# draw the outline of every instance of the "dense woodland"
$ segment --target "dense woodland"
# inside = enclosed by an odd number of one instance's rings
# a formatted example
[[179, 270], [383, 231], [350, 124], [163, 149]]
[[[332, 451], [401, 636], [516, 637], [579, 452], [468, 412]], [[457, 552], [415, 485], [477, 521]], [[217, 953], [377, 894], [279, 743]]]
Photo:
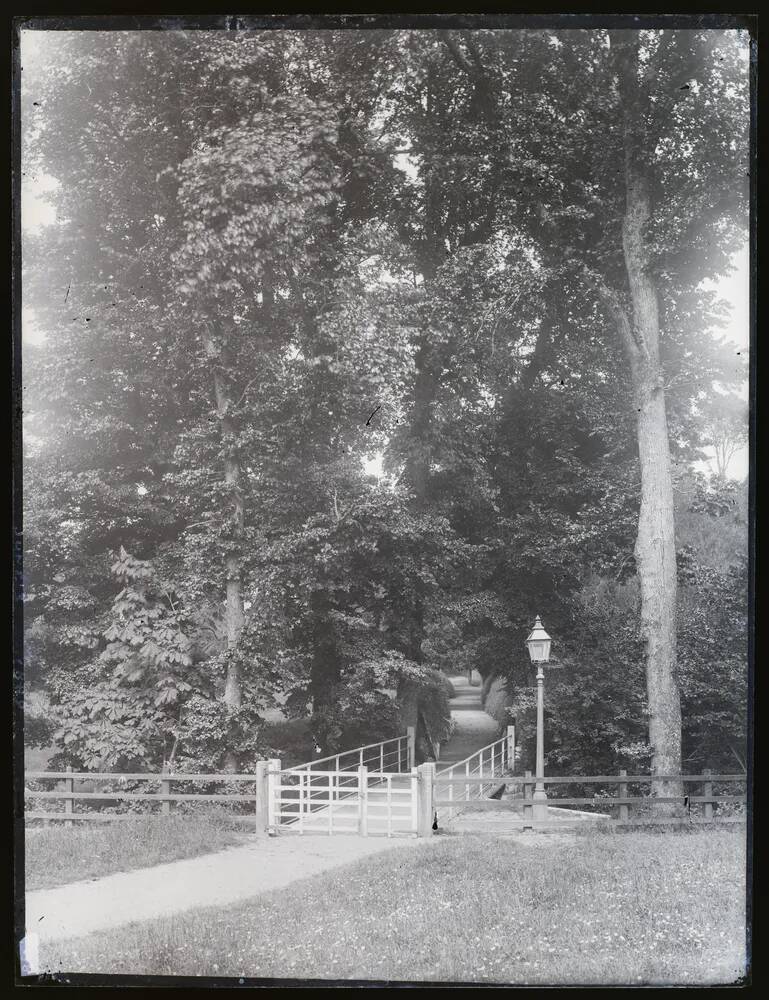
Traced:
[[[546, 764], [551, 773], [603, 773], [627, 766], [664, 773], [744, 766], [746, 757], [748, 540], [747, 485], [726, 477], [729, 454], [744, 433], [746, 360], [720, 332], [729, 316], [705, 281], [723, 276], [746, 238], [748, 194], [748, 64], [745, 37], [728, 31], [271, 31], [48, 32], [22, 71], [25, 175], [56, 179], [47, 194], [57, 219], [24, 235], [24, 304], [43, 336], [24, 347], [24, 678], [26, 744], [54, 749], [52, 763], [90, 769], [250, 769], [257, 756], [325, 753], [402, 733], [406, 721], [419, 721], [422, 756], [449, 731], [445, 673], [480, 671], [488, 709], [503, 725], [515, 717], [525, 766], [533, 765], [534, 687], [524, 641], [536, 613], [543, 617], [558, 664], [546, 680]], [[698, 472], [707, 448], [717, 449], [714, 474]]]

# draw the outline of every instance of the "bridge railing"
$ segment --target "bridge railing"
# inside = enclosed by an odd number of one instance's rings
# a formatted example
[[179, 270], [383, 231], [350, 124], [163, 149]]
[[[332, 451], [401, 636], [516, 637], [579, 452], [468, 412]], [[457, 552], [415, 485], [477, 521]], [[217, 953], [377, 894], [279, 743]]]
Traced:
[[[472, 800], [485, 798], [498, 789], [502, 783], [499, 779], [513, 771], [515, 755], [515, 726], [509, 725], [504, 736], [464, 759], [436, 772], [435, 783], [438, 787], [442, 783], [451, 782], [446, 785], [449, 808], [458, 807]], [[463, 777], [470, 779], [464, 786], [460, 781]]]
[[364, 766], [380, 773], [387, 772], [403, 773], [410, 770], [414, 765], [415, 738], [414, 727], [409, 727], [407, 734], [394, 738], [367, 745], [309, 761], [295, 766], [292, 770], [352, 771]]

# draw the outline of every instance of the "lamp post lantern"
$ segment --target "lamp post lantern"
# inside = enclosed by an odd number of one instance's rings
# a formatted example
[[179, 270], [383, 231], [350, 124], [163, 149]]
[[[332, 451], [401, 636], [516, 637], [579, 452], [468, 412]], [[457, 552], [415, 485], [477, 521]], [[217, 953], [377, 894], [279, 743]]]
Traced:
[[549, 661], [551, 638], [543, 627], [538, 615], [533, 628], [526, 641], [531, 661], [537, 666], [537, 731], [535, 787], [533, 795], [533, 821], [545, 821], [547, 817], [547, 797], [544, 784], [544, 674], [543, 665]]

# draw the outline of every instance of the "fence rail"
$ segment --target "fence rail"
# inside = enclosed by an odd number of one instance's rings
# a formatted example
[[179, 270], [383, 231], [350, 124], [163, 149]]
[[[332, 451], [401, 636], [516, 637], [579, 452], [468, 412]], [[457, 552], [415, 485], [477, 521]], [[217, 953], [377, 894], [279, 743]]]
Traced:
[[[45, 790], [25, 788], [25, 802], [44, 801], [64, 801], [64, 809], [60, 811], [25, 809], [25, 820], [64, 821], [68, 826], [74, 821], [107, 821], [129, 819], [136, 812], [106, 813], [95, 810], [75, 811], [75, 803], [101, 805], [106, 802], [139, 801], [159, 804], [161, 814], [169, 814], [171, 802], [193, 801], [254, 803], [257, 795], [256, 788], [248, 794], [172, 792], [172, 783], [187, 782], [194, 783], [245, 783], [253, 785], [257, 782], [257, 773], [245, 774], [162, 772], [158, 773], [78, 772], [69, 769], [65, 771], [27, 771], [24, 780], [64, 781], [64, 789]], [[156, 792], [116, 790], [75, 791], [75, 783], [129, 782], [127, 781], [160, 785]]]
[[[566, 785], [611, 784], [617, 786], [617, 794], [610, 796], [552, 796], [543, 804], [546, 811], [536, 818], [533, 796], [536, 780], [528, 770], [524, 776], [505, 777], [506, 788], [523, 788], [522, 815], [510, 819], [524, 828], [543, 829], [562, 825], [569, 817], [545, 818], [548, 809], [555, 809], [567, 814], [569, 806], [593, 806], [602, 810], [611, 809], [616, 815], [595, 814], [596, 818], [613, 825], [671, 824], [685, 821], [693, 823], [726, 822], [741, 822], [742, 818], [717, 813], [715, 808], [722, 804], [746, 804], [747, 794], [713, 793], [713, 782], [725, 784], [746, 781], [746, 774], [720, 774], [705, 769], [701, 774], [677, 775], [629, 775], [624, 771], [614, 775], [570, 776], [544, 777], [543, 784], [559, 787]], [[456, 805], [457, 797], [452, 793], [455, 786], [467, 788], [475, 785], [479, 790], [487, 786], [486, 778], [478, 775], [449, 777], [444, 774], [436, 775], [436, 783], [449, 792], [447, 796], [435, 798], [434, 807], [449, 808]], [[701, 792], [678, 795], [628, 795], [628, 784], [650, 784], [660, 781], [679, 781], [685, 785], [701, 785]], [[662, 814], [630, 815], [630, 806], [663, 805], [680, 805], [686, 812], [685, 816], [672, 817]], [[483, 811], [512, 811], [521, 798], [497, 800], [474, 801], [473, 808]], [[692, 816], [692, 805], [698, 808]]]
[[[257, 761], [255, 773], [218, 774], [170, 772], [150, 773], [100, 773], [65, 771], [29, 771], [24, 779], [63, 782], [65, 787], [52, 790], [24, 788], [26, 802], [64, 802], [63, 811], [26, 809], [25, 819], [66, 822], [123, 820], [136, 813], [108, 813], [86, 808], [91, 804], [130, 802], [158, 803], [161, 814], [169, 814], [173, 802], [251, 803], [258, 833], [279, 831], [430, 836], [438, 809], [454, 811], [469, 807], [486, 811], [508, 811], [511, 827], [546, 829], [569, 821], [569, 808], [578, 805], [613, 811], [613, 815], [591, 814], [605, 822], [622, 825], [679, 823], [742, 822], [742, 817], [728, 815], [728, 805], [747, 803], [747, 790], [739, 794], [713, 786], [746, 782], [747, 775], [715, 773], [706, 769], [700, 774], [674, 775], [635, 774], [551, 776], [543, 780], [552, 789], [543, 813], [533, 801], [535, 779], [528, 770], [524, 776], [510, 774], [514, 759], [514, 732], [510, 726], [507, 735], [460, 762], [437, 772], [434, 762], [402, 770], [400, 755], [397, 770], [369, 770], [365, 764], [345, 769], [302, 766], [282, 769], [280, 760]], [[661, 781], [679, 781], [685, 786], [698, 786], [680, 795], [629, 794], [632, 785], [648, 785]], [[76, 790], [75, 783], [129, 782], [159, 785], [158, 791], [137, 791], [132, 789]], [[596, 785], [615, 785], [615, 795], [558, 795], [557, 791], [567, 785]], [[202, 783], [245, 786], [242, 791], [208, 792], [172, 791], [174, 783]], [[413, 760], [413, 730], [408, 736], [337, 755], [330, 760], [352, 755], [366, 759], [366, 751], [406, 740], [408, 760]], [[683, 806], [685, 816], [671, 817], [663, 812], [640, 815], [635, 810], [655, 804]], [[513, 791], [512, 796], [501, 800], [486, 797], [502, 788]]]
[[[25, 788], [25, 803], [64, 802], [63, 810], [25, 808], [25, 820], [64, 821], [68, 826], [74, 821], [110, 821], [130, 818], [135, 812], [108, 813], [86, 808], [75, 811], [75, 804], [83, 806], [125, 802], [158, 803], [160, 814], [169, 815], [173, 802], [253, 803], [259, 826], [263, 812], [266, 816], [267, 787], [259, 788], [267, 779], [267, 762], [258, 762], [255, 773], [225, 774], [166, 772], [154, 773], [120, 772], [31, 771], [25, 772], [25, 781], [64, 781], [64, 787], [50, 790]], [[387, 785], [386, 775], [410, 773], [415, 763], [415, 729], [410, 726], [404, 735], [305, 763], [286, 771], [289, 786], [280, 791], [288, 801], [302, 799], [314, 812], [325, 808], [324, 793], [326, 778], [316, 779], [331, 772], [338, 775], [333, 782], [335, 801], [354, 796], [359, 788], [357, 774], [362, 766], [381, 776], [380, 783]], [[174, 792], [171, 785], [181, 783], [249, 783], [254, 787], [247, 792]], [[158, 785], [158, 792], [116, 789], [75, 790], [75, 784], [85, 782], [94, 784], [136, 782]], [[321, 771], [321, 766], [333, 761], [333, 766]], [[394, 792], [389, 795], [389, 801], [393, 801]]]

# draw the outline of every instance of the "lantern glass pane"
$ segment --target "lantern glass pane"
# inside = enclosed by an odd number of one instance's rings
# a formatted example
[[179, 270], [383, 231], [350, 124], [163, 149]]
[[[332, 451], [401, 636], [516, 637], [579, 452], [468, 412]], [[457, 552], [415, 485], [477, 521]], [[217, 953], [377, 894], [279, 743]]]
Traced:
[[549, 654], [551, 642], [550, 640], [529, 640], [528, 645], [530, 656], [532, 662], [546, 662], [549, 658]]

